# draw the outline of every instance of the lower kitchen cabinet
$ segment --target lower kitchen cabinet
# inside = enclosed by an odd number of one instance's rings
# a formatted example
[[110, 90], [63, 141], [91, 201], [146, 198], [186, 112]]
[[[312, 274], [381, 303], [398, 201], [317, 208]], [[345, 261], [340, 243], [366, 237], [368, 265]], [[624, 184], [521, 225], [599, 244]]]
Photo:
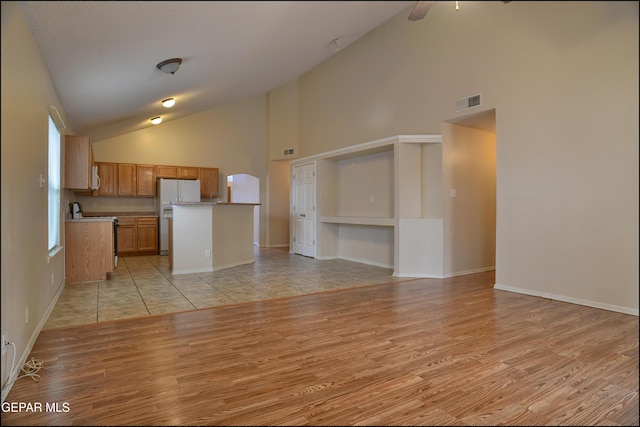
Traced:
[[158, 253], [158, 217], [118, 216], [118, 254], [123, 256], [130, 255], [152, 255]]
[[137, 252], [150, 252], [156, 254], [158, 253], [158, 218], [145, 217], [145, 218], [136, 218], [137, 226]]
[[118, 255], [124, 255], [136, 252], [136, 228], [136, 217], [118, 217], [117, 244]]

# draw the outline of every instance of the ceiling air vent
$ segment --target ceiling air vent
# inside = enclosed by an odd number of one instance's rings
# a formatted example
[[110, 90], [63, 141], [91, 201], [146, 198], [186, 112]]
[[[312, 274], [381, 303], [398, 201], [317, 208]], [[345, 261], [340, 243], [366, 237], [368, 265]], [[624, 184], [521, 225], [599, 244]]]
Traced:
[[480, 106], [481, 104], [481, 94], [477, 94], [472, 96], [456, 100], [455, 103], [455, 111], [458, 112], [466, 110], [473, 107]]

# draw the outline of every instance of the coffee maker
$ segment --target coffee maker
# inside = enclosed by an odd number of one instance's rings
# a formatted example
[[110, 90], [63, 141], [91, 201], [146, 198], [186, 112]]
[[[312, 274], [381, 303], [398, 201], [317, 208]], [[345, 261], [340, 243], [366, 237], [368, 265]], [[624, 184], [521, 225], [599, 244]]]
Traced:
[[83, 213], [81, 205], [79, 202], [75, 202], [71, 203], [71, 218], [74, 219], [83, 218]]

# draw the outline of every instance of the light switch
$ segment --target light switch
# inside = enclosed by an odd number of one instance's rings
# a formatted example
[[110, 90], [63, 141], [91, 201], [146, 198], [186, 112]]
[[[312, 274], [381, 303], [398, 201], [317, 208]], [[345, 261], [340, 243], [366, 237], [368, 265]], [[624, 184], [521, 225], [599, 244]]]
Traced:
[[451, 198], [455, 198], [457, 196], [457, 192], [456, 189], [450, 189], [450, 196]]

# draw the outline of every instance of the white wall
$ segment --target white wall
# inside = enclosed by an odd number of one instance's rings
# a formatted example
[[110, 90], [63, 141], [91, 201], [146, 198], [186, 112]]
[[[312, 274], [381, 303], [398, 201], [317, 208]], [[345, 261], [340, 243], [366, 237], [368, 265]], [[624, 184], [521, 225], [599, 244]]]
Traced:
[[265, 203], [265, 209], [267, 213], [266, 242], [267, 247], [289, 247], [289, 193], [290, 183], [289, 162], [283, 160], [269, 162], [269, 167], [267, 187], [268, 192]]
[[[267, 197], [262, 200], [267, 212], [266, 241], [266, 247], [289, 247], [289, 191], [290, 185], [288, 159], [297, 157], [299, 151], [298, 138], [298, 81], [296, 79], [268, 93], [267, 100], [267, 144], [268, 148]], [[285, 149], [293, 149], [295, 154], [290, 157], [283, 154]]]
[[[9, 375], [12, 361], [18, 372], [54, 304], [57, 293], [62, 290], [64, 278], [64, 261], [63, 252], [59, 252], [49, 263], [47, 244], [47, 211], [48, 207], [47, 184], [41, 189], [39, 185], [39, 177], [48, 175], [48, 105], [56, 106], [68, 127], [67, 120], [43, 59], [33, 37], [26, 24], [18, 2], [1, 2], [2, 42], [2, 107], [1, 181], [2, 200], [1, 231], [2, 247], [1, 328], [8, 341], [15, 343], [17, 360], [13, 361], [13, 354], [11, 349], [1, 357], [1, 375], [3, 386]], [[2, 389], [3, 400], [8, 389]], [[71, 128], [63, 131], [71, 134]]]
[[281, 160], [291, 157], [284, 155], [284, 150], [289, 149], [294, 149], [294, 153], [298, 153], [298, 84], [297, 79], [269, 92], [268, 97], [268, 125], [267, 134], [269, 149], [269, 160]]
[[304, 157], [397, 134], [441, 134], [442, 122], [471, 113], [454, 111], [454, 100], [482, 92], [482, 105], [478, 110], [496, 109], [496, 222], [496, 284], [514, 290], [558, 298], [638, 314], [638, 47], [638, 2], [581, 2], [578, 8], [574, 2], [466, 2], [459, 12], [445, 2], [435, 2], [425, 20], [410, 22], [407, 9], [299, 78], [298, 88], [300, 156]]
[[[174, 205], [173, 210], [172, 242], [173, 274], [213, 271], [213, 259], [215, 255], [213, 249], [213, 220], [212, 205]], [[208, 250], [209, 256], [205, 256]]]

